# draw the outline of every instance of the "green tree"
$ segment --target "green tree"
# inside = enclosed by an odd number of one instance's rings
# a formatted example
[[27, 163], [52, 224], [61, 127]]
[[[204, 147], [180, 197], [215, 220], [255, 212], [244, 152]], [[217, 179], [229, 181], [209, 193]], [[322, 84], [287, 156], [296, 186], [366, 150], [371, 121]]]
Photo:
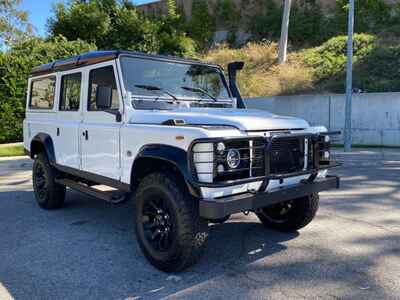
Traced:
[[101, 6], [95, 0], [88, 3], [74, 2], [69, 6], [66, 6], [63, 2], [58, 3], [53, 7], [54, 13], [54, 17], [49, 18], [48, 23], [48, 29], [52, 36], [62, 35], [69, 40], [81, 39], [91, 43], [97, 43], [103, 39], [108, 33], [111, 27], [111, 23], [110, 16], [104, 12]]
[[241, 16], [240, 12], [239, 12], [234, 3], [230, 0], [218, 0], [217, 5], [217, 21], [218, 25], [223, 27], [223, 28], [228, 30], [228, 36], [227, 41], [229, 45], [234, 45], [236, 42], [236, 34], [239, 27]]
[[200, 0], [193, 0], [192, 9], [192, 15], [191, 20], [187, 24], [187, 30], [189, 34], [196, 42], [199, 50], [205, 50], [211, 45], [216, 28], [215, 17], [210, 14], [209, 11], [208, 1]]
[[0, 116], [0, 142], [20, 141], [22, 138], [22, 122], [24, 115], [27, 84], [27, 79], [33, 67], [45, 63], [58, 59], [67, 57], [91, 50], [96, 49], [95, 45], [84, 42], [80, 40], [70, 41], [63, 37], [57, 37], [47, 41], [39, 38], [32, 37], [15, 43], [4, 53], [0, 54]]
[[151, 53], [158, 52], [159, 50], [159, 43], [156, 38], [157, 24], [147, 19], [141, 18], [135, 9], [130, 9], [123, 7], [118, 7], [113, 13], [113, 17], [111, 18], [111, 26], [104, 36], [95, 41], [99, 48], [106, 49], [120, 49], [140, 51]]
[[279, 37], [281, 26], [283, 12], [281, 8], [272, 0], [263, 0], [260, 13], [256, 14], [250, 21], [248, 25], [249, 26], [249, 30], [253, 35], [256, 40], [269, 39], [276, 39]]
[[[390, 23], [392, 18], [390, 6], [383, 0], [365, 0], [361, 1], [355, 1], [355, 32], [378, 32], [388, 24]], [[347, 24], [347, 20], [349, 5], [347, 0], [336, 0], [336, 13], [335, 18], [337, 18], [339, 26], [339, 31], [346, 34]]]
[[177, 9], [176, 0], [167, 0], [168, 12], [168, 16], [173, 17], [177, 17], [178, 13], [177, 14]]
[[32, 30], [31, 26], [27, 19], [27, 12], [19, 9], [18, 6], [22, 0], [0, 0], [0, 45], [9, 44], [7, 45], [14, 43], [15, 41], [28, 34], [31, 34]]
[[67, 5], [61, 3], [56, 5], [54, 9], [55, 13], [54, 17], [50, 18], [48, 22], [49, 31], [52, 36], [63, 35], [69, 40], [81, 39], [91, 43], [95, 43], [99, 49], [123, 49], [141, 51], [151, 53], [165, 53], [177, 55], [191, 55], [193, 51], [192, 42], [187, 38], [182, 26], [183, 20], [176, 12], [176, 7], [171, 6], [173, 1], [169, 2], [170, 14], [167, 16], [152, 18], [148, 18], [139, 14], [134, 6], [127, 0], [122, 1], [110, 0], [92, 0], [87, 2], [77, 1], [71, 2]]

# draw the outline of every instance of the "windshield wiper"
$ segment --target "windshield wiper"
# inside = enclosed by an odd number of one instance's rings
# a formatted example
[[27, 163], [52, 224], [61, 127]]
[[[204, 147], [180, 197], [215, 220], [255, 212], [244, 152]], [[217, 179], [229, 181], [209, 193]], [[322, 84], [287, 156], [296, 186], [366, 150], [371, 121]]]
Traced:
[[216, 102], [217, 102], [217, 98], [216, 98], [210, 94], [210, 93], [203, 89], [198, 87], [192, 87], [182, 86], [181, 88], [185, 90], [191, 91], [196, 93], [200, 93], [205, 95], [207, 96]]
[[[142, 89], [144, 89], [150, 91], [160, 91], [168, 95], [175, 100], [178, 100], [178, 98], [173, 94], [159, 87], [150, 85], [135, 85], [135, 87]], [[158, 96], [155, 101], [156, 101], [160, 98]]]

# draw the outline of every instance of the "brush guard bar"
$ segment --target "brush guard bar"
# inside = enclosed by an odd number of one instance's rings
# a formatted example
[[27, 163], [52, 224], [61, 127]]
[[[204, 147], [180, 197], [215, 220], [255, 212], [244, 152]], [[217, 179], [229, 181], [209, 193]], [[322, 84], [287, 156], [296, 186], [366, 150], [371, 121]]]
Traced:
[[[328, 136], [340, 134], [340, 132], [326, 132], [317, 134], [305, 133], [299, 133], [293, 134], [287, 133], [274, 135], [268, 138], [261, 138], [265, 142], [263, 147], [265, 158], [265, 175], [221, 183], [202, 183], [192, 177], [193, 182], [199, 187], [223, 187], [243, 184], [258, 181], [262, 181], [260, 188], [235, 195], [211, 199], [199, 199], [199, 211], [201, 217], [212, 220], [221, 219], [231, 214], [246, 211], [256, 211], [263, 208], [291, 200], [295, 201], [300, 198], [323, 191], [333, 189], [338, 189], [340, 185], [340, 179], [336, 176], [317, 177], [320, 171], [336, 167], [342, 165], [334, 161], [325, 161], [321, 165], [321, 150], [329, 150], [330, 142], [324, 138]], [[312, 150], [311, 162], [302, 170], [285, 173], [275, 173], [271, 172], [270, 159], [274, 143], [281, 142], [292, 138], [306, 139], [311, 143], [310, 147]], [[267, 190], [270, 180], [278, 180], [282, 182], [287, 178], [299, 176], [310, 175], [305, 179], [296, 184], [288, 185]], [[221, 139], [202, 139], [193, 142], [190, 148], [192, 151], [194, 145], [199, 142], [217, 143], [223, 141], [232, 139], [225, 138]], [[259, 140], [258, 137], [247, 137], [244, 139], [233, 138], [241, 141], [245, 140], [250, 141]], [[189, 154], [189, 165], [193, 172], [193, 156]]]
[[[192, 184], [198, 187], [206, 187], [215, 188], [232, 186], [259, 181], [264, 181], [259, 190], [265, 190], [270, 180], [283, 180], [287, 178], [309, 174], [308, 182], [312, 182], [317, 176], [319, 171], [328, 169], [340, 166], [341, 164], [335, 161], [325, 161], [321, 164], [321, 151], [330, 150], [330, 142], [325, 142], [325, 137], [340, 134], [340, 132], [323, 132], [321, 133], [291, 133], [275, 134], [270, 137], [251, 137], [239, 138], [235, 137], [231, 138], [208, 138], [195, 140], [189, 147], [188, 163], [191, 176], [190, 180]], [[243, 141], [262, 142], [262, 146], [258, 146], [263, 148], [264, 162], [264, 174], [260, 176], [250, 176], [246, 178], [221, 182], [206, 183], [198, 180], [193, 156], [195, 144], [203, 143], [212, 143], [215, 145], [220, 142]], [[276, 173], [271, 171], [271, 157], [273, 149], [273, 145], [294, 138], [303, 139], [307, 139], [310, 144], [310, 149], [312, 149], [312, 155], [311, 160], [304, 169], [291, 172]], [[200, 163], [216, 163], [212, 161], [203, 161]], [[201, 151], [204, 153], [215, 152], [215, 148], [213, 151]], [[256, 147], [249, 146], [250, 151]]]

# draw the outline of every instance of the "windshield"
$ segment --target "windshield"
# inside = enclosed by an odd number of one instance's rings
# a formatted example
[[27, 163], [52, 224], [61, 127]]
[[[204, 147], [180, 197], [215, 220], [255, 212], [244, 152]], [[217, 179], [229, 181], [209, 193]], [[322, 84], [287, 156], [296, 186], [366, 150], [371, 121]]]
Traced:
[[219, 68], [205, 65], [163, 61], [122, 56], [120, 60], [121, 64], [123, 77], [126, 90], [135, 96], [151, 97], [152, 101], [165, 100], [176, 103], [182, 101], [193, 101], [211, 103], [217, 104], [221, 101], [230, 99], [222, 73]]

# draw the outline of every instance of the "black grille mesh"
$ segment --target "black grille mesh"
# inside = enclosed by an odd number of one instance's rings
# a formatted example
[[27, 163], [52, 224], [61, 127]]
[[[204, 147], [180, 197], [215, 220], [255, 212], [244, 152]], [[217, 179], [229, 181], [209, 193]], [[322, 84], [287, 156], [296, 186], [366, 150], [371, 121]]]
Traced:
[[304, 138], [299, 138], [292, 138], [278, 139], [273, 141], [271, 145], [270, 152], [270, 174], [285, 174], [300, 171], [304, 169], [305, 159], [305, 144]]

